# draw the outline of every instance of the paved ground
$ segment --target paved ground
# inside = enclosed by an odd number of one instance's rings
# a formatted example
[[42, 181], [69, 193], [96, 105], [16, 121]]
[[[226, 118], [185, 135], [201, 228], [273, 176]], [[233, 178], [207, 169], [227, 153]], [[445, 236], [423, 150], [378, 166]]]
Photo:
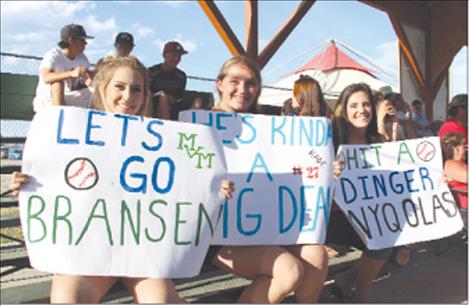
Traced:
[[[464, 304], [468, 303], [468, 283], [467, 244], [453, 239], [449, 245], [447, 242], [430, 242], [411, 246], [412, 254], [412, 261], [406, 268], [399, 268], [388, 263], [375, 283], [371, 295], [370, 302], [375, 303]], [[2, 245], [1, 286], [1, 299], [2, 303], [48, 302], [48, 293], [50, 289], [50, 275], [30, 268], [18, 269], [14, 266], [4, 265], [5, 261], [16, 256], [25, 258], [24, 250], [15, 251], [15, 248], [5, 253]], [[176, 280], [176, 286], [178, 290], [189, 302], [209, 304], [235, 303], [240, 294], [249, 281], [220, 271], [210, 271], [190, 280]], [[320, 299], [319, 303], [335, 303], [339, 302], [330, 293], [330, 289], [333, 285], [333, 277], [337, 272], [351, 266], [360, 254], [358, 250], [330, 260], [330, 274]], [[118, 284], [114, 290], [105, 298], [104, 303], [133, 303], [125, 290], [120, 290]], [[6, 190], [9, 179], [9, 175], [1, 174], [2, 191]], [[2, 159], [2, 167], [18, 165], [17, 161], [4, 164]], [[288, 297], [284, 303], [294, 303], [294, 297]], [[437, 249], [444, 254], [437, 255]], [[22, 254], [13, 254], [15, 252]]]
[[[442, 255], [436, 255], [437, 242], [425, 243], [412, 246], [412, 261], [406, 268], [400, 268], [388, 263], [373, 287], [370, 302], [378, 303], [461, 304], [467, 304], [467, 279], [468, 275], [467, 254], [467, 245], [460, 240], [449, 245], [440, 242], [440, 249], [446, 250]], [[250, 281], [216, 270], [204, 273], [200, 276], [192, 279], [176, 281], [176, 286], [181, 295], [186, 298], [189, 302], [209, 304], [235, 303], [244, 287], [249, 284]], [[50, 275], [31, 269], [23, 269], [8, 275], [1, 275], [1, 298], [3, 303], [46, 302], [50, 288]], [[333, 276], [339, 271], [350, 266], [361, 253], [355, 250], [343, 257], [331, 259], [330, 266], [330, 275], [319, 301], [321, 303], [339, 303], [330, 293], [330, 289], [333, 284]], [[104, 303], [133, 303], [128, 293], [117, 286], [105, 299]], [[293, 297], [288, 297], [284, 303], [291, 303], [295, 301]], [[2, 265], [2, 274], [9, 268]]]
[[[433, 242], [412, 246], [412, 260], [406, 268], [399, 268], [391, 264], [387, 264], [373, 287], [369, 303], [384, 304], [401, 303], [409, 304], [413, 303], [426, 304], [467, 304], [468, 284], [467, 245], [461, 242], [453, 243], [446, 252], [439, 256], [435, 254], [437, 244]], [[196, 303], [234, 303], [242, 290], [238, 289], [199, 299]], [[339, 303], [330, 293], [330, 289], [333, 285], [333, 280], [329, 278], [318, 303]], [[290, 296], [284, 303], [291, 303], [295, 300]], [[442, 247], [446, 248], [443, 242]]]

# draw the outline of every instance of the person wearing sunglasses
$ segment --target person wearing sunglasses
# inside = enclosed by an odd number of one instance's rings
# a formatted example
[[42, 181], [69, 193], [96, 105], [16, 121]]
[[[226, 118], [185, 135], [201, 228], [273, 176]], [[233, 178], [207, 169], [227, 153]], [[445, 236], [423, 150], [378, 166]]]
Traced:
[[92, 74], [90, 70], [90, 64], [88, 59], [84, 53], [87, 43], [87, 39], [95, 38], [87, 35], [83, 26], [76, 24], [68, 24], [61, 29], [58, 46], [48, 51], [44, 56], [39, 68], [39, 79], [34, 100], [33, 101], [33, 107], [35, 112], [41, 108], [53, 105], [69, 105], [88, 108], [90, 107], [92, 95], [88, 87], [91, 85]]

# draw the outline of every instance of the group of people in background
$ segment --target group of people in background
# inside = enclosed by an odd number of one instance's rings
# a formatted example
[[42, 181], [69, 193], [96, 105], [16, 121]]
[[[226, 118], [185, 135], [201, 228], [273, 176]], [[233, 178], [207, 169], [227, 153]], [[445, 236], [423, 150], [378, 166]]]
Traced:
[[[58, 46], [45, 55], [40, 67], [40, 78], [34, 103], [34, 110], [50, 105], [70, 105], [104, 110], [111, 112], [169, 119], [183, 96], [186, 83], [186, 74], [176, 67], [186, 52], [179, 42], [168, 42], [163, 49], [163, 63], [147, 68], [135, 57], [130, 55], [135, 43], [130, 33], [118, 33], [115, 43], [116, 52], [99, 61], [94, 71], [83, 52], [89, 38], [81, 25], [69, 24], [62, 29]], [[458, 199], [465, 218], [467, 213], [467, 95], [458, 95], [450, 102], [447, 122], [429, 122], [424, 115], [422, 102], [414, 100], [411, 108], [398, 93], [383, 94], [373, 91], [365, 83], [351, 84], [342, 91], [333, 110], [326, 102], [318, 81], [308, 76], [300, 76], [294, 85], [292, 97], [285, 104], [281, 114], [289, 116], [311, 116], [326, 117], [332, 120], [335, 151], [341, 144], [369, 144], [435, 135], [439, 128], [444, 158], [444, 172], [451, 187]], [[293, 292], [299, 303], [317, 303], [328, 273], [328, 254], [324, 244], [303, 244], [299, 245], [229, 246], [211, 246], [205, 260], [226, 271], [252, 280], [239, 297], [239, 303], [278, 303]], [[409, 248], [368, 250], [338, 206], [333, 204], [325, 244], [359, 248], [363, 254], [353, 267], [335, 276], [335, 294], [345, 301], [367, 302], [373, 282], [389, 258], [396, 255], [399, 262], [407, 263], [410, 255]], [[262, 85], [260, 68], [257, 63], [248, 57], [238, 56], [225, 61], [216, 79], [219, 101], [211, 110], [232, 113], [260, 113], [258, 101]], [[98, 303], [115, 282], [117, 277], [56, 275], [52, 281], [51, 303]], [[170, 279], [121, 278], [138, 303], [184, 303]], [[10, 188], [17, 192], [30, 178], [26, 174], [14, 173]], [[228, 199], [235, 186], [225, 181], [220, 188]], [[339, 177], [344, 165], [338, 161], [333, 164], [334, 178]]]

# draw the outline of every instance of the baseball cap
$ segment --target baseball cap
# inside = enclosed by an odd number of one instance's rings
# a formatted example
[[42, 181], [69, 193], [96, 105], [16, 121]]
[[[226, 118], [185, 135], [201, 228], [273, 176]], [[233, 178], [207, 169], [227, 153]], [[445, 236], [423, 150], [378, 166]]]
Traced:
[[169, 41], [171, 42], [167, 42], [164, 47], [163, 54], [170, 52], [172, 52], [182, 54], [186, 54], [188, 53], [179, 42], [175, 41]]
[[76, 24], [68, 24], [61, 29], [60, 36], [61, 41], [65, 41], [69, 38], [94, 39], [93, 38], [95, 37], [91, 36], [88, 36], [85, 31], [83, 27], [83, 26]]
[[133, 37], [130, 33], [126, 32], [121, 32], [117, 34], [114, 45], [121, 44], [128, 44], [134, 46], [135, 46]]
[[455, 96], [454, 96], [450, 103], [448, 105], [448, 109], [451, 109], [455, 107], [462, 106], [466, 106], [467, 108], [467, 95], [465, 94], [459, 94]]

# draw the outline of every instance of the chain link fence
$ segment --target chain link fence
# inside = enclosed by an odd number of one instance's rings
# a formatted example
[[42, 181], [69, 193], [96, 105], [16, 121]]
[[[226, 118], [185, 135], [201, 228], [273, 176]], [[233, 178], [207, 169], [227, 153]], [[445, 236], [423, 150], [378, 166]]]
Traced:
[[2, 73], [11, 73], [25, 75], [38, 75], [39, 68], [40, 62], [43, 59], [40, 57], [23, 55], [8, 53], [0, 53], [0, 58], [1, 66], [0, 68]]
[[[39, 68], [42, 57], [10, 53], [0, 52], [0, 70], [2, 74], [7, 73], [21, 75], [38, 76], [39, 72]], [[26, 137], [30, 122], [26, 121], [0, 119], [1, 127], [1, 137]], [[195, 87], [204, 87], [216, 95], [215, 90], [215, 79], [197, 76], [188, 75], [188, 80], [190, 80]], [[275, 95], [290, 95], [292, 89], [283, 88], [279, 88], [271, 86], [263, 86], [264, 91], [268, 90], [273, 91]], [[200, 84], [195, 86], [194, 82]], [[204, 83], [204, 86], [201, 86], [200, 83]]]
[[[37, 76], [39, 71], [40, 61], [43, 59], [40, 57], [8, 53], [1, 52], [0, 55], [0, 70], [2, 74], [7, 73], [23, 75]], [[2, 139], [4, 137], [26, 137], [30, 123], [29, 121], [15, 120], [7, 120], [1, 119], [0, 122]], [[2, 155], [5, 155], [4, 146], [10, 146], [12, 145], [2, 145]]]

